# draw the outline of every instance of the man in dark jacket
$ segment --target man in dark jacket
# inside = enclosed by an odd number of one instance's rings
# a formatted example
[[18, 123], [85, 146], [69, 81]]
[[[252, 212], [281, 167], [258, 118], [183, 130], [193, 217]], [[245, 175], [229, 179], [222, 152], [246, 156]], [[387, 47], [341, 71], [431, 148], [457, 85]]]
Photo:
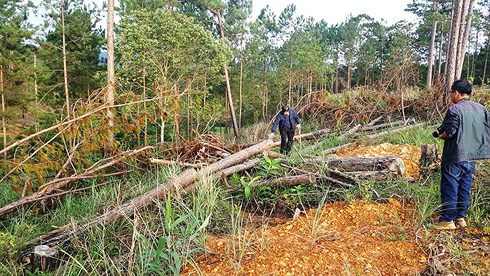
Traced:
[[300, 119], [297, 113], [294, 109], [287, 106], [283, 106], [280, 112], [276, 116], [274, 121], [272, 125], [271, 132], [268, 138], [272, 138], [277, 127], [279, 127], [279, 130], [281, 138], [280, 152], [283, 154], [288, 153], [291, 149], [293, 141], [295, 129], [297, 128], [299, 129], [301, 128], [300, 123]]
[[441, 125], [438, 130], [434, 135], [444, 140], [444, 145], [441, 163], [441, 184], [440, 188], [442, 205], [442, 210], [439, 221], [435, 228], [441, 230], [449, 230], [467, 226], [465, 219], [470, 200], [470, 192], [472, 184], [472, 176], [475, 168], [474, 159], [490, 159], [490, 113], [484, 106], [469, 99], [473, 87], [465, 80], [456, 80], [451, 87], [450, 97], [454, 105], [448, 109], [447, 113]]

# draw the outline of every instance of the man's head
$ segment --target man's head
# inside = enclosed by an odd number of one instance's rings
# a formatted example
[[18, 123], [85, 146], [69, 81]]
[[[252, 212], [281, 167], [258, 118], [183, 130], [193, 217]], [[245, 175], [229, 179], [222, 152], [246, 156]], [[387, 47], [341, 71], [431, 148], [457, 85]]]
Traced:
[[283, 105], [281, 111], [283, 113], [289, 112], [289, 107], [287, 105]]
[[459, 102], [460, 100], [464, 98], [468, 98], [472, 91], [472, 85], [471, 85], [465, 80], [457, 80], [452, 84], [450, 93], [449, 94], [452, 102], [455, 103]]

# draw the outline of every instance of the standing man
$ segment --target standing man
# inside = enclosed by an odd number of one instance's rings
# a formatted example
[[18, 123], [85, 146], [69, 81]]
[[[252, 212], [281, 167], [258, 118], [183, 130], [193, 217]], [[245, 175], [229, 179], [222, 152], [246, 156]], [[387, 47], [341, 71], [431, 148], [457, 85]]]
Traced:
[[490, 159], [490, 112], [482, 105], [470, 100], [470, 95], [472, 91], [472, 86], [465, 80], [456, 80], [451, 87], [449, 94], [454, 105], [448, 109], [447, 113], [441, 125], [433, 135], [444, 140], [444, 144], [441, 165], [441, 183], [440, 187], [442, 206], [442, 210], [439, 221], [435, 228], [441, 230], [449, 230], [467, 226], [465, 219], [469, 205], [470, 199], [470, 192], [472, 184], [472, 176], [475, 168], [474, 159]]
[[293, 141], [295, 129], [297, 128], [299, 129], [301, 128], [300, 123], [300, 119], [297, 113], [294, 109], [284, 105], [281, 110], [276, 116], [271, 129], [271, 133], [269, 134], [269, 138], [272, 138], [277, 127], [279, 126], [279, 130], [281, 138], [280, 152], [283, 154], [288, 153], [291, 149]]

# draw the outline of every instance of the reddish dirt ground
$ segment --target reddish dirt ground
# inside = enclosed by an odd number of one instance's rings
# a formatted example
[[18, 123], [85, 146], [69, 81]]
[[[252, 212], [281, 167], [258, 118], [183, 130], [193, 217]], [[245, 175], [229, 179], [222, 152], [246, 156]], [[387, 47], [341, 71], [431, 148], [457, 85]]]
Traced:
[[427, 256], [415, 241], [415, 229], [410, 208], [405, 208], [396, 200], [390, 199], [386, 204], [379, 204], [367, 201], [354, 200], [350, 203], [340, 202], [324, 205], [320, 212], [313, 209], [302, 213], [294, 219], [288, 220], [274, 219], [277, 225], [250, 229], [244, 233], [236, 234], [235, 238], [211, 236], [206, 246], [209, 251], [197, 260], [196, 268], [189, 267], [181, 274], [186, 275], [198, 275], [197, 269], [204, 275], [224, 275], [228, 274], [239, 275], [412, 275], [422, 271], [427, 267]]

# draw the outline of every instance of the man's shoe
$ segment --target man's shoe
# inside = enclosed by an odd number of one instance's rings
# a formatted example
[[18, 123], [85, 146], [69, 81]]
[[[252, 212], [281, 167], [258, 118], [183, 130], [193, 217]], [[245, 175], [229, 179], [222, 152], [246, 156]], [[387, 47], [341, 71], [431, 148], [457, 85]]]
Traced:
[[440, 230], [452, 230], [456, 229], [456, 226], [454, 222], [453, 221], [447, 222], [443, 222], [445, 221], [437, 223], [433, 227], [433, 229]]
[[455, 222], [458, 227], [465, 228], [467, 227], [467, 224], [464, 218], [457, 218], [455, 221]]

